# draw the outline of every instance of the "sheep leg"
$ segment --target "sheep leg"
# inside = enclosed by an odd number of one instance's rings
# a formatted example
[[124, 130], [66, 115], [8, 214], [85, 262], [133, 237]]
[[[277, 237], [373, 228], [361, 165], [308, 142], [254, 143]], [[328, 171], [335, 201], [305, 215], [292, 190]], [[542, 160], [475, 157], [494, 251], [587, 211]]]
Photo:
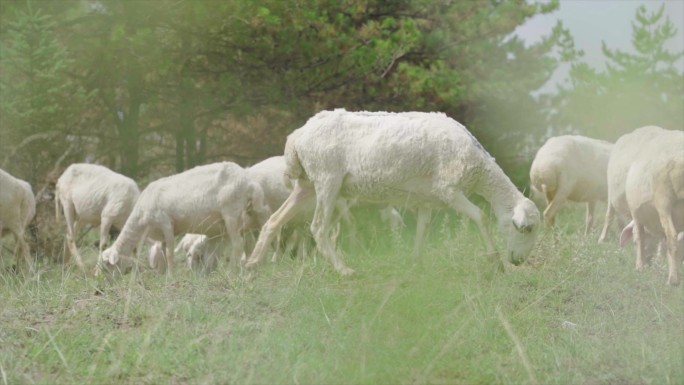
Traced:
[[682, 262], [678, 256], [677, 251], [678, 244], [677, 237], [678, 236], [671, 213], [670, 207], [662, 209], [658, 208], [660, 221], [666, 237], [669, 269], [668, 270], [668, 278], [667, 282], [669, 285], [676, 286], [679, 284], [679, 278], [678, 267]]
[[[240, 258], [240, 263], [243, 264], [246, 262], [247, 258], [247, 253], [251, 253], [253, 250], [255, 242], [254, 235], [252, 231], [245, 231], [242, 237], [243, 237], [244, 250]], [[232, 259], [230, 262], [233, 263]]]
[[278, 254], [280, 253], [281, 245], [283, 241], [284, 236], [283, 233], [283, 229], [281, 229], [277, 234], [275, 242], [275, 245], [273, 253], [271, 258], [271, 262], [273, 263], [277, 262]]
[[320, 252], [330, 261], [337, 272], [344, 276], [353, 274], [354, 271], [346, 266], [343, 260], [334, 246], [331, 237], [331, 228], [333, 224], [335, 204], [340, 187], [342, 183], [342, 178], [331, 178], [316, 185], [316, 207], [311, 226], [311, 230], [313, 234]]
[[417, 213], [416, 236], [413, 250], [412, 255], [415, 261], [420, 261], [419, 257], [420, 257], [423, 246], [425, 239], [426, 234], [427, 226], [430, 221], [431, 217], [431, 210], [428, 208], [419, 208]]
[[475, 222], [479, 230], [488, 254], [495, 254], [495, 249], [491, 237], [484, 224], [482, 211], [475, 205], [466, 198], [461, 191], [450, 194], [450, 198], [447, 202], [450, 207], [456, 211], [465, 215]]
[[229, 263], [233, 267], [237, 266], [237, 261], [243, 260], [242, 259], [245, 248], [245, 244], [243, 236], [240, 234], [239, 223], [238, 219], [232, 217], [224, 214], [224, 220], [226, 228], [227, 233], [231, 243], [231, 255]]
[[[81, 221], [77, 219], [73, 224], [73, 227], [71, 241], [72, 253], [74, 257], [77, 267], [85, 273], [85, 266], [79, 251], [76, 245], [74, 236], [78, 236], [80, 233], [83, 226], [82, 225]], [[86, 231], [90, 230], [90, 226]]]
[[33, 269], [32, 260], [30, 254], [30, 250], [27, 242], [25, 241], [23, 228], [19, 227], [19, 228], [11, 230], [14, 236], [16, 245], [15, 251], [15, 255], [17, 267], [19, 266], [19, 258], [23, 257], [30, 271], [34, 270]]
[[205, 263], [205, 272], [209, 272], [213, 271], [216, 267], [220, 256], [223, 245], [223, 238], [219, 237], [212, 237], [207, 239], [205, 247], [205, 254], [204, 258], [206, 262]]
[[109, 217], [102, 217], [100, 227], [99, 251], [99, 259], [101, 259], [102, 253], [109, 241], [109, 234], [111, 227], [113, 223], [113, 218]]
[[[601, 243], [605, 241], [609, 230], [610, 224], [615, 216], [615, 211], [610, 202], [608, 202], [605, 216], [604, 223], [598, 242]], [[621, 229], [624, 226], [620, 226]]]
[[64, 216], [66, 223], [66, 243], [67, 247], [65, 251], [64, 262], [66, 264], [69, 260], [69, 256], [74, 256], [76, 263], [79, 268], [82, 268], [82, 264], [79, 252], [75, 242], [75, 235], [78, 234], [75, 230], [78, 223], [77, 222], [75, 210], [72, 204], [67, 203], [62, 205], [63, 209]]
[[635, 267], [637, 271], [643, 270], [644, 263], [645, 249], [645, 245], [644, 241], [645, 235], [643, 226], [634, 219], [633, 234], [633, 240], [635, 244], [636, 250], [636, 260]]
[[356, 231], [356, 226], [354, 226], [354, 219], [351, 213], [350, 208], [352, 204], [343, 199], [338, 199], [335, 203], [336, 213], [333, 217], [331, 223], [335, 223], [336, 227], [332, 231], [332, 236], [333, 244], [337, 246], [341, 230], [341, 224], [344, 222], [348, 231], [348, 239], [352, 241], [351, 243], [355, 246], [359, 245], [360, 239]]
[[557, 190], [555, 194], [550, 202], [545, 209], [543, 214], [546, 225], [553, 227], [555, 223], [555, 217], [558, 211], [562, 205], [566, 202], [568, 197], [570, 193], [570, 187], [564, 187], [570, 185], [563, 183]]
[[595, 209], [596, 202], [587, 202], [586, 207], [586, 211], [585, 232], [585, 237], [588, 235], [593, 224], [594, 220], [594, 216], [593, 216]]
[[293, 190], [280, 208], [274, 212], [263, 226], [253, 251], [245, 266], [247, 268], [254, 268], [261, 260], [266, 252], [267, 248], [284, 225], [290, 220], [315, 196], [313, 188], [309, 187], [302, 187], [299, 182], [295, 182]]
[[174, 233], [172, 227], [170, 223], [165, 223], [167, 224], [162, 225], [162, 232], [164, 240], [163, 243], [164, 254], [166, 262], [166, 271], [167, 275], [171, 275], [173, 273], [174, 257], [174, 248], [175, 244]]
[[297, 251], [302, 258], [303, 259], [304, 254], [306, 246], [305, 245], [305, 240], [303, 235], [300, 229], [294, 229], [285, 240], [285, 247], [284, 254], [288, 255], [296, 251]]

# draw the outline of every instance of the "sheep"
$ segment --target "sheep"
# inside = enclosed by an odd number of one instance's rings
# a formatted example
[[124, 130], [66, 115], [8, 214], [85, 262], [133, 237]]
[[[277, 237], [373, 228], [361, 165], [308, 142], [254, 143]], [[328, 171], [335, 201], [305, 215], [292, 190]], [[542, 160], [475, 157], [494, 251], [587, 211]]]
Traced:
[[[144, 234], [154, 241], [161, 241], [164, 247], [167, 273], [171, 274], [173, 270], [174, 246], [174, 236], [178, 234], [191, 233], [203, 234], [210, 237], [228, 235], [232, 245], [231, 263], [237, 261], [243, 253], [244, 243], [241, 231], [243, 213], [250, 203], [260, 208], [263, 202], [255, 201], [254, 186], [249, 183], [244, 169], [232, 162], [222, 162], [196, 167], [184, 172], [157, 180], [151, 183], [144, 189], [123, 228], [119, 237], [113, 245], [103, 252], [102, 259], [105, 264], [116, 265], [121, 258], [130, 256], [137, 243]], [[192, 268], [207, 272], [212, 270], [216, 261], [211, 258], [195, 264]]]
[[108, 242], [111, 228], [121, 229], [131, 212], [140, 194], [140, 190], [134, 180], [111, 170], [104, 166], [93, 164], [77, 163], [69, 166], [58, 179], [55, 188], [55, 210], [58, 220], [62, 211], [66, 224], [66, 233], [67, 252], [64, 259], [66, 263], [69, 254], [72, 254], [78, 267], [84, 271], [84, 265], [76, 243], [76, 238], [82, 225], [100, 226], [99, 253], [98, 261]]
[[183, 237], [176, 246], [173, 253], [178, 254], [184, 252], [188, 255], [192, 255], [196, 250], [201, 249], [203, 244], [207, 241], [208, 237], [202, 234], [197, 234], [187, 233]]
[[449, 207], [468, 216], [477, 224], [487, 251], [494, 255], [495, 248], [485, 225], [482, 211], [466, 198], [469, 193], [477, 193], [490, 203], [498, 219], [498, 225], [508, 240], [509, 260], [516, 265], [522, 263], [534, 246], [540, 222], [540, 215], [536, 206], [519, 192], [490, 155], [461, 124], [441, 113], [425, 113], [347, 112], [343, 108], [332, 111], [323, 111], [310, 118], [306, 124], [289, 135], [285, 144], [286, 174], [293, 184], [293, 190], [285, 202], [269, 219], [263, 227], [254, 250], [246, 264], [246, 268], [253, 268], [258, 264], [277, 231], [303, 208], [315, 200], [316, 204], [311, 230], [320, 252], [329, 259], [336, 271], [343, 275], [353, 274], [353, 270], [345, 265], [341, 257], [332, 245], [329, 233], [332, 225], [334, 204], [340, 196], [362, 202], [389, 204], [419, 208], [419, 212], [434, 208]]
[[16, 261], [18, 266], [20, 255], [24, 258], [29, 269], [33, 269], [29, 246], [24, 237], [24, 233], [26, 228], [35, 215], [36, 209], [36, 204], [34, 195], [30, 184], [9, 174], [0, 168], [0, 238], [9, 233], [13, 234], [15, 241], [15, 248], [14, 252]]
[[[284, 156], [274, 156], [257, 163], [246, 169], [249, 176], [250, 181], [258, 185], [263, 193], [265, 210], [260, 213], [250, 213], [249, 219], [246, 226], [250, 229], [260, 229], [274, 211], [283, 204], [292, 191], [291, 186], [285, 176], [286, 165]], [[290, 224], [287, 228], [282, 230], [287, 232], [287, 236], [283, 237], [282, 231], [278, 233], [275, 250], [271, 259], [275, 263], [280, 247], [285, 241], [285, 253], [297, 245], [300, 251], [304, 249], [306, 241], [303, 235], [303, 228], [309, 224], [313, 215], [314, 206], [310, 205], [307, 209], [303, 210]]]
[[[286, 165], [284, 156], [275, 156], [264, 160], [248, 168], [250, 181], [257, 183], [261, 188], [264, 194], [264, 203], [268, 208], [267, 212], [259, 213], [258, 218], [252, 218], [250, 228], [260, 228], [274, 211], [282, 205], [290, 194], [292, 190], [290, 181], [285, 178]], [[287, 235], [284, 239], [285, 247], [285, 252], [295, 247], [302, 251], [306, 246], [305, 232], [304, 228], [310, 224], [316, 206], [312, 203], [298, 214], [295, 219], [288, 223]], [[394, 208], [388, 206], [379, 210], [381, 220], [389, 225], [393, 232], [398, 233], [400, 228], [404, 226], [400, 213]], [[350, 209], [357, 202], [348, 202], [343, 199], [338, 199], [335, 205], [336, 214], [348, 225], [353, 228]], [[276, 261], [279, 247], [283, 244], [282, 232], [277, 235], [276, 248], [271, 259], [272, 263]]]
[[625, 183], [629, 169], [634, 159], [637, 159], [644, 150], [644, 143], [647, 143], [652, 137], [657, 136], [667, 131], [657, 126], [646, 126], [637, 129], [630, 133], [622, 136], [616, 141], [610, 156], [606, 172], [607, 191], [608, 195], [606, 212], [603, 227], [599, 239], [599, 243], [604, 242], [607, 238], [610, 225], [614, 217], [623, 218], [629, 218], [630, 212], [625, 193]]
[[636, 270], [642, 270], [644, 263], [644, 239], [647, 234], [666, 239], [669, 268], [667, 283], [671, 285], [679, 285], [678, 267], [681, 263], [684, 252], [682, 245], [684, 237], [684, 132], [663, 130], [659, 134], [652, 137], [647, 141], [641, 143], [641, 150], [638, 155], [634, 156], [628, 170], [625, 182], [625, 198], [633, 221], [622, 231], [620, 244], [625, 244], [625, 239], [633, 236], [636, 247]]
[[[183, 236], [174, 249], [174, 256], [177, 261], [179, 257], [185, 259], [189, 268], [196, 267], [205, 260], [215, 262], [217, 261], [217, 254], [208, 255], [211, 248], [208, 245], [210, 240], [206, 235], [189, 233]], [[163, 272], [166, 270], [166, 262], [162, 242], [154, 241], [149, 248], [148, 257], [150, 268]], [[218, 250], [213, 251], [218, 253]]]
[[547, 206], [543, 213], [544, 220], [547, 225], [553, 226], [558, 209], [567, 201], [580, 202], [586, 202], [585, 236], [588, 235], [593, 223], [593, 215], [596, 202], [607, 200], [606, 170], [613, 144], [608, 142], [577, 135], [565, 135], [550, 138], [538, 151], [532, 163], [530, 171], [530, 179], [532, 187], [544, 195]]
[[[186, 260], [189, 268], [203, 260], [210, 258], [207, 254], [207, 248], [208, 236], [201, 234], [188, 233], [183, 236], [174, 249], [174, 256], [178, 261], [178, 257]], [[166, 262], [162, 242], [155, 241], [151, 243], [148, 253], [148, 259], [150, 268], [155, 269], [161, 272], [166, 271]]]

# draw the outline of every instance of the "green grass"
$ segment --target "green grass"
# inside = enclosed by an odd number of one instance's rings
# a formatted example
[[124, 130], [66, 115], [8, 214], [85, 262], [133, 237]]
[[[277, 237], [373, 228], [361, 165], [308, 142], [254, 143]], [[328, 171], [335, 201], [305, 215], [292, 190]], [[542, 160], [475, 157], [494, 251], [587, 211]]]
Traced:
[[[436, 217], [422, 265], [411, 260], [412, 229], [406, 229], [401, 243], [394, 243], [377, 222], [362, 226], [362, 245], [345, 244], [347, 264], [358, 272], [350, 278], [339, 277], [322, 257], [297, 260], [282, 258], [277, 264], [263, 263], [255, 280], [246, 281], [223, 265], [207, 277], [181, 270], [169, 279], [150, 270], [120, 277], [109, 284], [54, 264], [44, 264], [36, 275], [24, 279], [8, 271], [0, 272], [0, 384], [111, 383], [159, 384], [209, 383], [390, 384], [429, 383], [442, 384], [684, 384], [684, 289], [665, 285], [667, 262], [659, 258], [643, 272], [635, 272], [632, 248], [620, 250], [612, 244], [596, 245], [596, 231], [589, 240], [582, 239], [582, 208], [564, 211], [558, 220], [557, 241], [548, 233], [542, 237], [526, 271], [506, 274], [495, 272], [472, 225], [450, 217]], [[104, 294], [96, 294], [97, 287], [104, 287]]]

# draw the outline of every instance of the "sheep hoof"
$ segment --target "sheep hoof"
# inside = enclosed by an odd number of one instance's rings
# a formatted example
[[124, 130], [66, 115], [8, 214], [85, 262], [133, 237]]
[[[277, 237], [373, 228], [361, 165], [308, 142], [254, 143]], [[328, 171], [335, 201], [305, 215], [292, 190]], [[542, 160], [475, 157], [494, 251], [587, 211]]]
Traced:
[[256, 266], [258, 263], [257, 261], [249, 259], [244, 265], [245, 269], [249, 269], [248, 270], [256, 268]]
[[338, 271], [342, 276], [350, 276], [354, 274], [356, 272], [352, 269], [347, 267], [341, 267], [343, 268], [339, 268]]

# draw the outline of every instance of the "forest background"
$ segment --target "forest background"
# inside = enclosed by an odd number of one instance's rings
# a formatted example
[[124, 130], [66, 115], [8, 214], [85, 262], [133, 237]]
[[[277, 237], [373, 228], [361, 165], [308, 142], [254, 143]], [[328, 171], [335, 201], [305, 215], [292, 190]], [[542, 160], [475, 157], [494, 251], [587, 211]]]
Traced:
[[[40, 192], [71, 162], [97, 162], [136, 179], [143, 188], [149, 181], [202, 164], [230, 159], [245, 166], [282, 152], [286, 136], [321, 109], [407, 111], [442, 111], [462, 123], [478, 138], [521, 190], [526, 188], [528, 169], [537, 148], [550, 135], [576, 133], [612, 141], [637, 127], [652, 124], [671, 129], [684, 128], [684, 52], [672, 52], [667, 43], [680, 33], [663, 9], [639, 7], [633, 17], [632, 50], [624, 51], [603, 45], [606, 66], [598, 69], [586, 63], [570, 32], [560, 23], [535, 43], [526, 42], [513, 31], [535, 16], [551, 13], [563, 5], [556, 1], [543, 2], [484, 0], [455, 1], [407, 0], [189, 1], [62, 0], [58, 1], [3, 0], [0, 4], [0, 167], [32, 184]], [[560, 65], [570, 66], [566, 80], [539, 93]]]

